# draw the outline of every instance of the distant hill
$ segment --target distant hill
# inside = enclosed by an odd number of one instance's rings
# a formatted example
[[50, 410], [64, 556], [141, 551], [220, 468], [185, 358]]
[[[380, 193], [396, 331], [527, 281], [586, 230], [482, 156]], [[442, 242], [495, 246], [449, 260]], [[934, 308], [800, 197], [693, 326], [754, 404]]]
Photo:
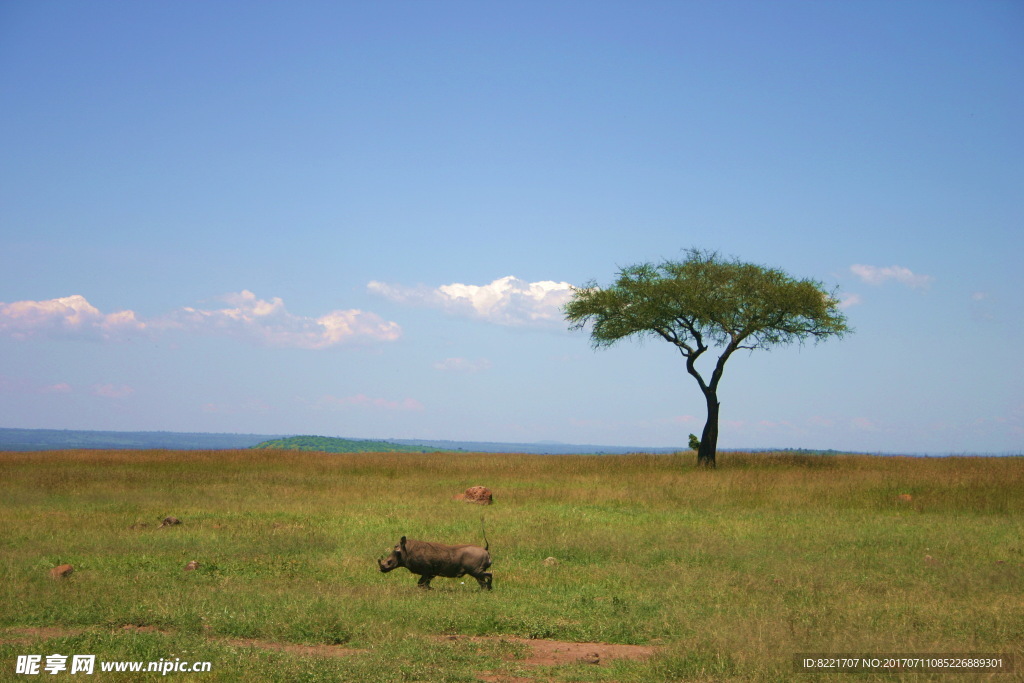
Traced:
[[265, 441], [250, 447], [254, 449], [274, 449], [339, 453], [384, 452], [430, 453], [435, 452], [444, 452], [446, 449], [417, 445], [404, 445], [386, 441], [370, 440], [357, 440], [340, 438], [316, 436], [294, 436]]
[[248, 448], [268, 439], [280, 438], [278, 435], [158, 432], [129, 432], [0, 428], [0, 451], [29, 451], [75, 449], [125, 449], [212, 450]]

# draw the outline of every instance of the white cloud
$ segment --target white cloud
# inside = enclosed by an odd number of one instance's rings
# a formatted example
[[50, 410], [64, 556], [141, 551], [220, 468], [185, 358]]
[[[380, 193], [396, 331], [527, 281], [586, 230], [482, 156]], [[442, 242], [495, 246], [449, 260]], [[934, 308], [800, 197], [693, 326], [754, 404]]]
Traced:
[[541, 281], [528, 283], [513, 276], [505, 276], [486, 285], [448, 284], [433, 289], [422, 286], [408, 287], [373, 281], [368, 284], [369, 290], [397, 302], [442, 309], [449, 313], [507, 326], [547, 326], [562, 323], [562, 306], [570, 300], [572, 287], [568, 282]]
[[926, 288], [934, 279], [931, 275], [914, 274], [910, 269], [900, 266], [879, 267], [860, 264], [855, 264], [850, 267], [850, 271], [856, 275], [863, 281], [869, 284], [876, 285], [882, 284], [889, 280], [894, 280], [913, 288]]
[[434, 368], [441, 371], [448, 372], [476, 373], [488, 370], [492, 367], [491, 361], [484, 358], [473, 360], [462, 358], [448, 358], [443, 361], [432, 364]]
[[288, 312], [281, 298], [275, 297], [268, 301], [257, 298], [255, 294], [247, 290], [219, 297], [228, 307], [210, 310], [185, 307], [165, 318], [164, 326], [204, 333], [223, 334], [251, 340], [268, 346], [310, 349], [323, 349], [357, 339], [392, 341], [400, 336], [401, 330], [397, 323], [385, 321], [375, 314], [355, 309], [333, 311], [317, 318], [298, 316]]
[[839, 308], [844, 310], [853, 306], [863, 303], [863, 299], [860, 295], [853, 293], [843, 295], [839, 304]]
[[105, 315], [79, 294], [66, 297], [40, 301], [22, 301], [10, 303], [0, 303], [0, 332], [20, 340], [38, 337], [61, 338], [74, 337], [107, 340], [126, 338], [130, 334], [146, 330], [146, 324], [136, 319], [134, 312], [125, 310]]
[[234, 336], [270, 346], [310, 349], [323, 349], [354, 340], [393, 341], [402, 334], [398, 323], [386, 321], [375, 314], [356, 309], [332, 311], [317, 318], [292, 315], [279, 297], [261, 301], [249, 290], [220, 297], [227, 307], [211, 310], [186, 307], [146, 322], [139, 321], [131, 310], [104, 314], [79, 295], [44, 301], [26, 301], [0, 304], [0, 333], [20, 339], [45, 336], [118, 340], [127, 339], [132, 333], [177, 330]]
[[292, 315], [287, 311], [282, 300], [276, 297], [268, 301], [259, 299], [249, 290], [226, 295], [221, 298], [231, 307], [214, 310], [182, 309], [176, 316], [199, 331], [219, 331], [256, 340], [269, 346], [311, 349], [323, 349], [356, 339], [367, 339], [381, 341], [393, 341], [402, 334], [398, 323], [385, 321], [375, 314], [355, 309], [333, 311], [317, 318]]

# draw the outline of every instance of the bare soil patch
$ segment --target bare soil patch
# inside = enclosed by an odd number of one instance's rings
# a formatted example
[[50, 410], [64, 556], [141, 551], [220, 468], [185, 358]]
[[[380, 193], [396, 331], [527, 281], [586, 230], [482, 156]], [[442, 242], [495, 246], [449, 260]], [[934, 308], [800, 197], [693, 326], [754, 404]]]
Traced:
[[[528, 666], [556, 666], [583, 662], [595, 665], [603, 665], [615, 660], [644, 660], [655, 654], [659, 648], [654, 646], [628, 645], [587, 642], [573, 642], [537, 639], [531, 639], [509, 636], [492, 636], [488, 637], [451, 635], [441, 637], [442, 640], [475, 642], [479, 643], [490, 642], [512, 643], [525, 646], [530, 651], [525, 659], [517, 659], [516, 662]], [[512, 683], [529, 680], [491, 672], [481, 672], [480, 680], [495, 683]]]
[[71, 629], [60, 627], [27, 627], [23, 628], [12, 628], [0, 634], [0, 643], [12, 645], [29, 645], [41, 640], [74, 636], [85, 632], [85, 629]]
[[649, 658], [656, 652], [656, 648], [652, 646], [628, 645], [600, 643], [580, 643], [546, 640], [520, 640], [531, 648], [534, 653], [524, 662], [530, 665], [551, 666], [571, 662], [582, 661], [592, 664], [599, 664], [618, 659], [641, 660]]

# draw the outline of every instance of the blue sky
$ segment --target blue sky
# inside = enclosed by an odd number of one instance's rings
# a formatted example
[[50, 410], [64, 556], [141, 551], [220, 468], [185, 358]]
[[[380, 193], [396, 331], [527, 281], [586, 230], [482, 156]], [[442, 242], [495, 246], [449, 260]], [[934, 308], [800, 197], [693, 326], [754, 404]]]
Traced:
[[721, 447], [802, 447], [914, 453], [1021, 452], [1024, 441], [1024, 275], [1024, 6], [1017, 2], [296, 2], [55, 2], [0, 3], [0, 427], [322, 434], [369, 438], [418, 438], [675, 446], [703, 426], [703, 398], [673, 347], [651, 341], [592, 352], [585, 332], [569, 332], [558, 311], [573, 284], [610, 283], [623, 265], [680, 257], [689, 246], [713, 250], [837, 286], [854, 334], [841, 341], [735, 356], [722, 383]]

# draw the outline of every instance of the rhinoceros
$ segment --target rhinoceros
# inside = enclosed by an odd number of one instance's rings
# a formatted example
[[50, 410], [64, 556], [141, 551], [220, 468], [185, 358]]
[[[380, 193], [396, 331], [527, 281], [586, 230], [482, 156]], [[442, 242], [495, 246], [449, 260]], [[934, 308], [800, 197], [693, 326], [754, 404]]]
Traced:
[[473, 545], [450, 545], [407, 539], [404, 535], [386, 558], [378, 559], [380, 571], [386, 573], [400, 567], [405, 567], [412, 573], [420, 576], [418, 583], [419, 588], [431, 590], [430, 581], [437, 576], [456, 578], [468, 574], [477, 580], [481, 589], [492, 590], [492, 574], [486, 571], [491, 565], [491, 558], [489, 554], [489, 543], [484, 547]]

